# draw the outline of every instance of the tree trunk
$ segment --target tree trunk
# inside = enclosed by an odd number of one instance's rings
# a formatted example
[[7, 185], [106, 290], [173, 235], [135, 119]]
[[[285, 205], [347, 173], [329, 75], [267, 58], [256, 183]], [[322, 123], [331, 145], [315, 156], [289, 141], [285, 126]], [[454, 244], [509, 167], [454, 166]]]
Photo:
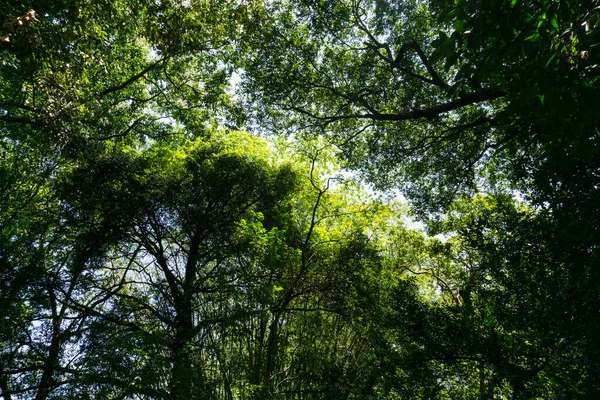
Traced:
[[49, 286], [48, 291], [52, 309], [52, 333], [50, 346], [48, 354], [43, 366], [43, 371], [39, 386], [34, 400], [45, 400], [54, 388], [54, 376], [56, 368], [59, 363], [60, 351], [62, 346], [61, 333], [61, 328], [62, 316], [64, 309], [59, 311], [53, 288]]
[[482, 362], [480, 362], [480, 371], [479, 369], [480, 377], [479, 398], [482, 400], [490, 400], [494, 398], [494, 387], [493, 376], [486, 380], [485, 368], [485, 364]]
[[195, 389], [200, 382], [196, 382], [191, 354], [189, 346], [193, 338], [193, 325], [191, 307], [191, 299], [183, 299], [182, 303], [175, 319], [175, 328], [176, 330], [171, 347], [172, 369], [169, 400], [187, 400], [195, 398], [194, 395]]
[[8, 378], [7, 375], [4, 370], [4, 368], [0, 363], [0, 390], [2, 390], [2, 392], [3, 400], [12, 400], [12, 398], [11, 394], [9, 390], [8, 382]]
[[274, 317], [274, 318], [269, 327], [269, 332], [267, 341], [267, 345], [266, 364], [264, 376], [264, 382], [265, 388], [268, 388], [269, 393], [272, 393], [274, 388], [274, 382], [272, 382], [272, 378], [275, 367], [279, 341], [279, 323], [281, 315], [278, 312]]

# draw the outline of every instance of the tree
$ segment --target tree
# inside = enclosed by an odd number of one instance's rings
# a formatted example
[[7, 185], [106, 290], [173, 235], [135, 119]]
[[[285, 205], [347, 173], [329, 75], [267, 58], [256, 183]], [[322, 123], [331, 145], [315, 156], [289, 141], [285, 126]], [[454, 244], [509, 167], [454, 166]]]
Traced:
[[[68, 1], [1, 5], [0, 52], [0, 274], [0, 390], [3, 398], [238, 399], [291, 398], [598, 398], [600, 331], [598, 257], [598, 55], [599, 9], [594, 1], [512, 0], [491, 3], [474, 0], [389, 2], [378, 0], [243, 2]], [[404, 208], [349, 183], [352, 168], [379, 189], [400, 189], [410, 203]], [[407, 209], [425, 225], [425, 232], [403, 227]], [[267, 132], [291, 139], [266, 141], [255, 137]]]
[[67, 299], [90, 289], [98, 261], [109, 245], [120, 237], [120, 227], [111, 221], [100, 221], [94, 213], [74, 216], [61, 203], [60, 191], [49, 177], [56, 173], [57, 165], [45, 165], [47, 160], [36, 158], [36, 152], [21, 152], [19, 148], [10, 148], [7, 144], [9, 151], [3, 161], [3, 189], [8, 201], [3, 204], [0, 259], [3, 284], [2, 293], [3, 319], [8, 323], [2, 333], [3, 362], [2, 379], [2, 395], [7, 399], [13, 395], [42, 399], [48, 398], [53, 391], [59, 391], [79, 373], [69, 365], [81, 355], [75, 349], [88, 328], [90, 313], [72, 308]]
[[[185, 5], [166, 3], [121, 1], [108, 3], [93, 3], [85, 1], [37, 2], [29, 12], [24, 4], [4, 5], [2, 16], [5, 39], [0, 45], [3, 66], [0, 78], [2, 82], [1, 109], [2, 137], [38, 146], [49, 146], [61, 151], [62, 156], [75, 157], [89, 142], [115, 140], [134, 142], [138, 139], [153, 138], [166, 134], [169, 125], [164, 122], [174, 119], [197, 125], [217, 117], [216, 111], [227, 108], [227, 99], [224, 92], [228, 82], [228, 71], [221, 61], [240, 37], [251, 32], [260, 14], [260, 6], [238, 2], [225, 2], [217, 6], [209, 2], [192, 1]], [[31, 14], [35, 17], [22, 26], [23, 19]]]
[[[380, 1], [273, 3], [271, 14], [276, 15], [254, 52], [244, 61], [245, 85], [250, 100], [260, 101], [255, 114], [278, 128], [307, 129], [325, 133], [342, 152], [349, 165], [362, 171], [373, 181], [383, 186], [400, 186], [421, 208], [440, 211], [458, 193], [474, 193], [483, 178], [506, 179], [524, 193], [532, 190], [530, 176], [541, 186], [550, 179], [561, 182], [571, 172], [563, 171], [557, 177], [554, 165], [575, 165], [580, 158], [587, 160], [597, 145], [591, 140], [598, 125], [596, 116], [597, 80], [595, 56], [589, 51], [597, 40], [598, 13], [592, 2], [498, 2], [491, 5], [475, 1], [445, 2], [402, 2], [394, 5]], [[573, 145], [574, 151], [567, 157], [562, 149]]]
[[[328, 326], [351, 339], [361, 332], [345, 319], [361, 314], [348, 301], [360, 301], [353, 289], [369, 293], [358, 276], [378, 273], [376, 260], [372, 268], [365, 259], [341, 272], [333, 268], [351, 247], [356, 261], [361, 255], [378, 260], [367, 240], [352, 237], [365, 229], [366, 217], [374, 212], [361, 203], [329, 195], [331, 180], [321, 184], [317, 172], [321, 163], [313, 154], [308, 181], [301, 182], [297, 166], [272, 163], [264, 143], [245, 133], [216, 133], [209, 139], [166, 141], [140, 151], [109, 149], [66, 174], [61, 185], [67, 209], [75, 216], [95, 215], [99, 220], [119, 227], [123, 233], [101, 260], [102, 266], [94, 275], [97, 282], [86, 293], [64, 299], [71, 308], [90, 314], [90, 330], [82, 339], [83, 356], [76, 363], [82, 379], [70, 389], [93, 396], [145, 396], [177, 399], [204, 396], [219, 398], [280, 396], [287, 393], [330, 393], [353, 373], [358, 373], [359, 365], [345, 371], [344, 363], [352, 362], [345, 355], [336, 355], [347, 342], [333, 342], [317, 330]], [[320, 378], [318, 372], [310, 372], [318, 358], [307, 358], [306, 348], [315, 340], [322, 340], [319, 349], [338, 372], [323, 370], [332, 377]], [[90, 185], [105, 188], [89, 197]], [[350, 279], [351, 286], [344, 288], [343, 279]]]
[[[209, 103], [212, 110], [224, 108], [223, 89], [226, 85], [226, 71], [217, 67], [216, 53], [224, 54], [240, 32], [251, 29], [256, 9], [238, 2], [216, 7], [204, 2], [192, 2], [185, 6], [149, 2], [132, 4], [125, 2], [100, 4], [76, 1], [2, 5], [0, 95], [1, 189], [7, 199], [1, 210], [1, 259], [3, 316], [10, 323], [2, 333], [3, 359], [1, 386], [3, 396], [9, 399], [13, 395], [45, 398], [65, 382], [59, 378], [78, 372], [62, 365], [78, 346], [96, 307], [102, 307], [107, 298], [102, 297], [78, 299], [86, 306], [73, 309], [69, 298], [94, 289], [98, 258], [104, 257], [107, 245], [119, 240], [128, 219], [106, 215], [106, 211], [118, 205], [114, 198], [101, 211], [88, 209], [86, 214], [72, 214], [73, 209], [64, 208], [66, 194], [55, 185], [72, 168], [89, 162], [90, 153], [103, 152], [117, 142], [138, 146], [149, 138], [158, 138], [170, 134], [173, 117], [182, 119], [183, 98], [195, 107]], [[186, 120], [200, 125], [210, 118], [207, 113], [189, 111]], [[191, 68], [190, 55], [194, 55], [193, 64], [204, 63], [212, 67]], [[118, 175], [103, 176], [111, 185]], [[81, 185], [73, 184], [70, 189], [81, 190]], [[228, 24], [232, 17], [240, 24]], [[205, 35], [190, 36], [191, 31]], [[185, 19], [185, 24], [171, 23]]]

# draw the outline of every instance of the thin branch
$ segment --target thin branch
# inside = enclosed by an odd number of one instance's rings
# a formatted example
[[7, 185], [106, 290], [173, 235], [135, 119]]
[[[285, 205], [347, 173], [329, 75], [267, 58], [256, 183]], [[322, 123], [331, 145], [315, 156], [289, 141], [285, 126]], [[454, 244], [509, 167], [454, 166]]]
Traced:
[[[405, 43], [402, 47], [410, 48], [414, 49], [424, 65], [432, 79], [430, 82], [444, 89], [448, 88], [450, 86], [445, 82], [443, 81], [437, 72], [433, 67], [422, 49], [419, 44], [415, 41], [410, 41]], [[394, 61], [394, 65], [399, 65], [401, 54], [402, 56], [403, 51], [401, 50], [398, 55]]]
[[2, 121], [10, 123], [16, 123], [25, 124], [29, 125], [42, 127], [43, 125], [41, 122], [26, 118], [16, 117], [15, 117], [8, 115], [0, 115], [0, 121]]
[[403, 268], [409, 272], [415, 275], [427, 275], [432, 277], [436, 279], [438, 283], [450, 293], [454, 301], [459, 307], [463, 305], [459, 298], [454, 292], [448, 283], [443, 279], [434, 273], [429, 269], [424, 269], [418, 272], [411, 270], [408, 266], [404, 265]]
[[125, 88], [131, 84], [135, 82], [144, 76], [150, 71], [157, 68], [161, 64], [167, 59], [165, 58], [159, 60], [154, 63], [147, 66], [143, 70], [124, 81], [121, 84], [108, 88], [101, 92], [97, 94], [97, 98], [101, 98], [112, 93], [119, 91]]
[[138, 120], [134, 120], [127, 128], [120, 132], [115, 134], [103, 137], [98, 137], [94, 138], [95, 140], [100, 141], [108, 140], [120, 137], [123, 137], [130, 133], [140, 122], [139, 118]]

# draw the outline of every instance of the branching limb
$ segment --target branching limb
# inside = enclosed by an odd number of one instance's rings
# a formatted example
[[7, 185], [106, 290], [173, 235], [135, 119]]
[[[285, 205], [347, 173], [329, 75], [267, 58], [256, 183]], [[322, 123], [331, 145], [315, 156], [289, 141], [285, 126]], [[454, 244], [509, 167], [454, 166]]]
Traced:
[[369, 119], [376, 121], [401, 121], [423, 119], [431, 119], [436, 117], [441, 114], [467, 106], [497, 99], [506, 95], [503, 91], [492, 89], [486, 89], [476, 92], [468, 93], [458, 99], [435, 105], [431, 107], [398, 113], [378, 113], [350, 114], [326, 116], [322, 116], [311, 113], [298, 107], [290, 107], [290, 109], [312, 117], [322, 121], [326, 124], [347, 120]]

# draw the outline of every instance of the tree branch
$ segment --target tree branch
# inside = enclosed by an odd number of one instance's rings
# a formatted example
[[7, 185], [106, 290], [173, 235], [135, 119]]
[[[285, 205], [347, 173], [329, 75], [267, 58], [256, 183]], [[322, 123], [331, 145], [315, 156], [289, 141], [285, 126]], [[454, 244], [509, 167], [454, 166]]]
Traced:
[[441, 114], [461, 108], [466, 106], [497, 99], [506, 95], [503, 91], [492, 89], [485, 89], [477, 92], [468, 93], [458, 99], [432, 106], [432, 107], [399, 113], [389, 114], [391, 113], [375, 113], [353, 114], [326, 116], [320, 116], [309, 112], [298, 107], [291, 107], [290, 109], [323, 121], [328, 124], [339, 121], [358, 119], [368, 119], [378, 121], [398, 121], [413, 120], [427, 118], [433, 118]]
[[[402, 47], [405, 48], [410, 48], [414, 49], [417, 54], [431, 77], [432, 78], [430, 82], [435, 85], [445, 89], [449, 87], [447, 83], [443, 81], [437, 72], [432, 66], [424, 52], [420, 46], [416, 41], [410, 41], [405, 43]], [[402, 48], [394, 61], [395, 66], [399, 67], [400, 58], [403, 53]]]
[[136, 81], [141, 78], [145, 75], [150, 71], [158, 67], [165, 59], [163, 58], [148, 66], [138, 73], [132, 76], [128, 79], [124, 81], [120, 84], [109, 88], [97, 94], [96, 96], [100, 98], [123, 89]]

